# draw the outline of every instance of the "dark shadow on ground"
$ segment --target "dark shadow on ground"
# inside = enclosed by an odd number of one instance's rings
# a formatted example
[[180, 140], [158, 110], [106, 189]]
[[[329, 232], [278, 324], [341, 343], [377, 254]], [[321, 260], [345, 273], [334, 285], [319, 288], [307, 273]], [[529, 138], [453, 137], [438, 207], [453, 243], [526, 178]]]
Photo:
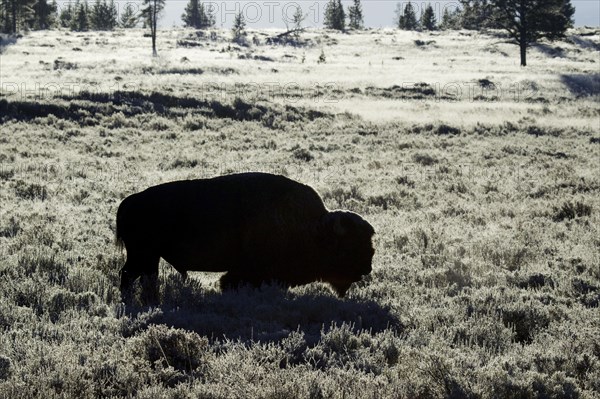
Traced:
[[288, 105], [284, 107], [248, 103], [237, 97], [232, 103], [188, 97], [180, 97], [156, 92], [148, 93], [143, 93], [136, 91], [118, 91], [110, 93], [81, 92], [73, 96], [60, 96], [49, 101], [14, 101], [0, 100], [0, 123], [10, 120], [26, 121], [39, 117], [46, 117], [51, 114], [58, 118], [73, 121], [82, 124], [93, 125], [99, 123], [99, 117], [108, 117], [119, 111], [125, 116], [129, 117], [141, 114], [156, 114], [175, 118], [187, 115], [191, 112], [210, 118], [226, 118], [239, 121], [264, 121], [276, 115], [292, 122], [299, 121], [310, 121], [320, 118], [331, 118], [333, 115], [314, 110], [294, 107]]
[[[294, 331], [303, 332], [307, 343], [315, 343], [319, 340], [322, 330], [334, 325], [348, 324], [356, 331], [362, 330], [377, 333], [389, 328], [397, 332], [403, 329], [398, 317], [374, 301], [354, 298], [338, 298], [323, 284], [315, 284], [303, 289], [290, 290], [276, 285], [264, 285], [259, 289], [244, 286], [237, 290], [221, 292], [213, 288], [201, 287], [200, 283], [192, 279], [184, 282], [177, 276], [171, 276], [162, 286], [163, 293], [162, 304], [153, 312], [149, 312], [133, 320], [124, 335], [130, 335], [145, 329], [151, 324], [165, 324], [169, 326], [193, 331], [212, 340], [226, 338], [235, 340], [269, 342], [279, 341]], [[135, 314], [142, 309], [131, 308], [127, 311]]]
[[0, 32], [0, 54], [3, 54], [7, 47], [16, 43], [18, 39], [22, 37], [21, 35], [15, 35], [1, 34]]
[[600, 73], [593, 74], [564, 74], [560, 76], [562, 83], [566, 85], [570, 92], [577, 96], [596, 96], [600, 95]]
[[589, 50], [600, 51], [600, 44], [597, 43], [589, 39], [583, 38], [580, 36], [574, 35], [569, 37], [570, 40], [576, 45], [583, 49]]
[[548, 44], [542, 43], [537, 43], [532, 46], [537, 49], [544, 54], [550, 57], [555, 58], [568, 58], [568, 57], [565, 52], [565, 49], [559, 46], [553, 46]]

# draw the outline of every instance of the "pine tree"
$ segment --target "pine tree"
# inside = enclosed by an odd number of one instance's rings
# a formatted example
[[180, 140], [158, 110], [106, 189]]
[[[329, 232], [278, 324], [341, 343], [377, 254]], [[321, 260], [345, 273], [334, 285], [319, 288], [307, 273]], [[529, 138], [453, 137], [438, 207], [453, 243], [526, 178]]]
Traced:
[[330, 29], [334, 29], [342, 31], [346, 30], [345, 29], [345, 13], [342, 5], [340, 0], [330, 0], [326, 7], [325, 12], [325, 19], [324, 24], [326, 28]]
[[50, 28], [55, 22], [56, 17], [57, 7], [56, 0], [49, 4], [47, 0], [37, 0], [33, 7], [34, 14], [35, 20], [32, 28], [38, 30], [45, 30]]
[[200, 23], [199, 0], [190, 0], [185, 9], [182, 15], [182, 19], [184, 23], [184, 26], [197, 28]]
[[437, 22], [436, 19], [433, 8], [430, 3], [428, 4], [423, 13], [421, 17], [421, 25], [422, 29], [427, 30], [435, 30]]
[[[296, 9], [292, 18], [293, 28], [292, 26], [293, 33], [292, 33], [294, 41], [299, 41], [300, 39], [300, 33], [302, 29], [302, 25], [303, 21], [307, 18], [300, 6], [299, 5]], [[286, 30], [290, 31], [290, 29], [286, 21]]]
[[240, 43], [242, 42], [244, 37], [246, 34], [245, 30], [246, 24], [245, 19], [241, 11], [236, 14], [233, 25], [232, 29], [233, 41]]
[[75, 4], [70, 26], [71, 30], [81, 32], [89, 30], [89, 8], [86, 0], [82, 3], [78, 0]]
[[462, 6], [461, 19], [462, 28], [472, 30], [479, 30], [487, 28], [498, 28], [493, 17], [493, 6], [490, 0], [459, 0]]
[[35, 0], [3, 0], [0, 4], [1, 12], [3, 16], [3, 24], [2, 28], [4, 33], [16, 33], [21, 30], [30, 28], [34, 23], [35, 19], [35, 14], [34, 10]]
[[215, 17], [213, 13], [211, 13], [209, 8], [205, 7], [205, 5], [201, 3], [200, 6], [200, 29], [205, 29], [214, 27], [215, 23]]
[[59, 17], [59, 25], [64, 28], [68, 28], [72, 25], [71, 24], [74, 14], [73, 6], [72, 8], [70, 1], [61, 11]]
[[158, 22], [165, 5], [165, 0], [142, 0], [145, 7], [142, 11], [145, 21], [150, 27], [151, 31], [152, 45], [152, 51], [154, 58], [158, 55], [156, 47], [156, 42]]
[[573, 17], [575, 10], [569, 0], [494, 0], [493, 3], [495, 20], [502, 28], [506, 30], [511, 38], [520, 48], [521, 66], [527, 66], [526, 51], [529, 46], [544, 37], [553, 40], [564, 37], [566, 30], [573, 26]]
[[298, 30], [302, 28], [302, 24], [305, 19], [306, 19], [306, 15], [303, 12], [302, 7], [298, 6], [292, 18], [293, 25], [293, 29], [294, 29]]
[[349, 28], [357, 30], [362, 29], [364, 22], [362, 10], [362, 6], [360, 0], [354, 0], [353, 5], [349, 7], [348, 11], [349, 17]]
[[92, 8], [89, 16], [91, 25], [94, 30], [112, 30], [117, 24], [117, 10], [113, 0], [111, 0], [108, 4], [106, 0], [97, 0]]
[[192, 27], [198, 29], [205, 29], [214, 26], [215, 21], [213, 15], [208, 12], [202, 3], [198, 0], [190, 0], [186, 7], [185, 11], [182, 17], [185, 26]]
[[440, 29], [445, 30], [453, 30], [460, 29], [461, 25], [460, 22], [461, 14], [461, 10], [457, 8], [451, 11], [447, 6], [444, 10], [442, 21], [440, 24]]
[[403, 11], [399, 2], [396, 9], [397, 19], [397, 24], [400, 29], [407, 30], [417, 30], [419, 25], [417, 19], [415, 10], [411, 2], [409, 1], [404, 8]]
[[136, 13], [135, 9], [131, 3], [127, 3], [126, 7], [120, 17], [119, 26], [123, 28], [133, 28], [137, 25], [139, 17]]

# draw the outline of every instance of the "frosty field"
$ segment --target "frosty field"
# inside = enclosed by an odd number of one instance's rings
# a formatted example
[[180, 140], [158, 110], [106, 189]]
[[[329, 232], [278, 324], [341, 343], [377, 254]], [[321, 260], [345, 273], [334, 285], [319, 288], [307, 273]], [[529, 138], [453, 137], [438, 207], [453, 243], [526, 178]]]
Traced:
[[[543, 43], [529, 50], [529, 67], [519, 68], [518, 48], [495, 36], [466, 31], [426, 33], [373, 30], [349, 34], [318, 30], [303, 33], [304, 47], [265, 44], [278, 31], [250, 31], [256, 42], [245, 48], [230, 43], [227, 30], [205, 34], [176, 28], [158, 32], [158, 58], [151, 58], [150, 39], [137, 29], [102, 33], [34, 32], [1, 49], [0, 69], [0, 398], [84, 398], [107, 397], [166, 398], [459, 398], [600, 397], [600, 117], [599, 30], [571, 30], [566, 41]], [[220, 274], [194, 273], [186, 282], [163, 260], [160, 269], [161, 306], [154, 308], [120, 303], [119, 271], [126, 257], [114, 245], [116, 209], [123, 197], [169, 180], [207, 177], [251, 170], [284, 174], [316, 188], [329, 208], [358, 211], [376, 230], [373, 272], [340, 300], [323, 282], [286, 290], [275, 286], [221, 293], [217, 283]]]

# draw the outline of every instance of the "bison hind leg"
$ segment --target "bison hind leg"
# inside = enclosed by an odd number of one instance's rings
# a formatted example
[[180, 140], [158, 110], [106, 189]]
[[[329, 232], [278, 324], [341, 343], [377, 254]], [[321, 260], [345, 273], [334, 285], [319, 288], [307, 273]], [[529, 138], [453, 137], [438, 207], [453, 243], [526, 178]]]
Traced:
[[128, 248], [128, 253], [127, 260], [121, 271], [121, 291], [122, 299], [126, 304], [132, 301], [133, 285], [136, 280], [141, 277], [142, 293], [142, 302], [153, 304], [158, 300], [158, 275], [159, 257], [155, 255], [142, 252], [143, 251], [135, 251]]
[[240, 286], [249, 285], [255, 288], [259, 288], [263, 281], [262, 279], [258, 279], [255, 277], [235, 272], [230, 271], [223, 275], [220, 279], [220, 286], [222, 290], [231, 290], [238, 289]]

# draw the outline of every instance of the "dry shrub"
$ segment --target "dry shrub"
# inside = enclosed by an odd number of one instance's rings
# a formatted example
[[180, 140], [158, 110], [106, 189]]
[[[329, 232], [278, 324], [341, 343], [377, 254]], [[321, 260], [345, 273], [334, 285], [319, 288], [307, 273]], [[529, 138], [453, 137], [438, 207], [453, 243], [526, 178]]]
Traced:
[[552, 219], [556, 222], [560, 222], [566, 220], [566, 219], [571, 220], [577, 218], [583, 217], [587, 217], [591, 216], [592, 211], [592, 207], [588, 205], [581, 201], [574, 202], [566, 201], [561, 206], [553, 208], [553, 214]]
[[187, 331], [180, 329], [170, 328], [164, 325], [150, 325], [148, 329], [139, 334], [133, 345], [133, 350], [155, 368], [166, 368], [171, 367], [176, 370], [185, 374], [192, 374], [202, 371], [202, 367], [206, 365], [206, 359], [208, 348], [208, 340], [194, 332]]

